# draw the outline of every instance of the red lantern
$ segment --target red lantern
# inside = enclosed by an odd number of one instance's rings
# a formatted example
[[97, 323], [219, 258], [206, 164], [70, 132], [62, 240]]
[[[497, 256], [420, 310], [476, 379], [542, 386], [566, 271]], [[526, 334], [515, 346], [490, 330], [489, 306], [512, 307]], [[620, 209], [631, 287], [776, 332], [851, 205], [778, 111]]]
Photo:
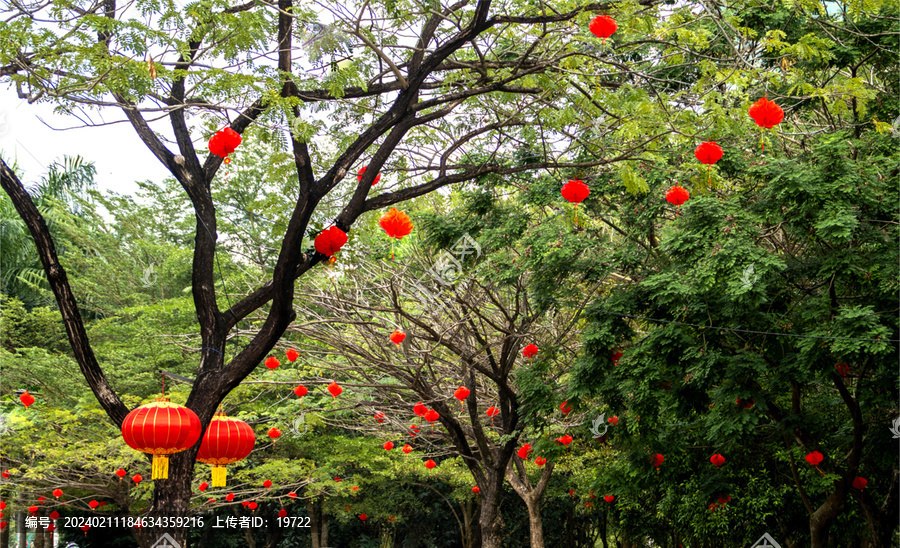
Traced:
[[359, 515], [359, 519], [364, 522], [368, 519], [368, 518], [367, 514], [364, 513]]
[[[97, 508], [99, 506], [99, 502], [95, 500], [91, 500], [88, 505], [92, 510]], [[33, 510], [29, 510], [33, 512], [37, 511], [37, 507], [31, 507], [35, 509]]]
[[617, 416], [613, 416], [608, 419], [609, 424], [614, 425], [616, 425], [618, 421], [619, 420]]
[[91, 527], [87, 524], [85, 524], [80, 527], [80, 528], [85, 534], [86, 537], [88, 531], [90, 528]]
[[714, 142], [703, 142], [695, 150], [695, 157], [702, 163], [708, 165], [708, 183], [711, 183], [711, 166], [723, 157], [723, 151], [721, 147]]
[[401, 239], [412, 232], [414, 227], [410, 219], [406, 213], [399, 211], [396, 208], [392, 208], [380, 218], [379, 223], [387, 235], [392, 238]]
[[351, 489], [354, 493], [359, 490], [359, 486], [352, 486]]
[[577, 207], [589, 194], [589, 187], [580, 180], [571, 180], [562, 187], [561, 192], [562, 196], [569, 202], [575, 204], [576, 226], [577, 224]]
[[127, 473], [125, 470], [120, 468], [116, 471], [116, 475], [120, 478], [123, 478]]
[[283, 508], [279, 510], [278, 515], [279, 518], [283, 518], [287, 516], [288, 512]]
[[749, 108], [748, 113], [757, 125], [763, 128], [769, 129], [781, 123], [784, 116], [784, 112], [782, 108], [774, 102], [764, 97], [761, 98]]
[[862, 477], [856, 477], [852, 482], [852, 487], [859, 490], [863, 490], [866, 486], [868, 482], [866, 478]]
[[573, 441], [573, 439], [570, 435], [566, 434], [566, 435], [560, 437], [556, 439], [557, 443], [567, 446]]
[[269, 488], [272, 486], [272, 482], [269, 480], [265, 480], [263, 483], [263, 487], [268, 489]]
[[308, 390], [305, 386], [301, 385], [299, 385], [293, 389], [293, 391], [297, 397], [301, 397], [305, 396], [308, 392]]
[[436, 463], [431, 459], [428, 459], [425, 463], [425, 467], [430, 470], [436, 467]]
[[0, 510], [5, 510], [7, 506], [5, 502], [6, 501], [0, 501]]
[[38, 504], [41, 504], [47, 501], [46, 497], [42, 496], [40, 496], [37, 500]]
[[186, 407], [171, 403], [168, 398], [162, 397], [152, 403], [140, 406], [129, 413], [124, 420], [121, 429], [124, 440], [133, 449], [153, 455], [151, 479], [168, 479], [168, 455], [189, 449], [199, 440], [201, 431], [200, 420], [194, 412]]
[[622, 349], [620, 347], [619, 349], [615, 349], [611, 350], [611, 359], [613, 363], [614, 367], [616, 365], [619, 360], [623, 355]]
[[226, 500], [226, 501], [230, 502], [234, 500], [235, 496], [233, 493], [228, 493], [225, 498]]
[[416, 435], [420, 430], [420, 429], [416, 424], [412, 424], [410, 427], [412, 437], [415, 437]]
[[293, 491], [292, 491], [288, 493], [288, 496], [293, 499], [297, 498], [297, 493]]
[[413, 449], [409, 444], [405, 444], [402, 450], [405, 454], [409, 454]]
[[688, 191], [679, 185], [675, 185], [666, 194], [666, 200], [668, 201], [677, 207], [681, 205], [687, 201], [691, 197]]
[[251, 502], [248, 504], [248, 508], [252, 511], [254, 511], [258, 506], [259, 505], [255, 502]]
[[720, 454], [714, 454], [710, 459], [711, 463], [718, 468], [719, 467], [725, 462], [725, 458]]
[[[358, 172], [357, 179], [360, 183], [362, 179], [365, 172], [366, 172], [367, 166], [363, 166]], [[375, 186], [380, 180], [381, 176], [381, 174], [377, 174], [371, 186]]]
[[821, 453], [817, 451], [813, 451], [806, 456], [805, 459], [809, 464], [813, 466], [817, 466], [823, 461], [824, 457]]
[[227, 127], [216, 133], [210, 138], [208, 146], [211, 153], [220, 157], [225, 158], [227, 163], [227, 156], [235, 150], [240, 145], [242, 140], [241, 135], [236, 132], [229, 127]]
[[383, 448], [388, 451], [392, 450], [394, 447], [394, 446], [393, 442], [389, 441], [388, 441], [383, 444]]
[[754, 400], [752, 399], [741, 400], [739, 397], [736, 401], [738, 405], [744, 408], [744, 409], [748, 409], [752, 408], [755, 404]]
[[212, 419], [205, 433], [196, 458], [198, 461], [212, 466], [212, 487], [225, 487], [227, 478], [227, 472], [226, 465], [234, 463], [247, 457], [251, 452], [255, 444], [255, 435], [253, 429], [246, 423], [235, 418], [228, 417], [223, 413], [216, 413]]
[[545, 458], [539, 456], [534, 461], [536, 465], [540, 467], [544, 466], [547, 462]]
[[529, 344], [523, 349], [522, 354], [525, 358], [533, 358], [537, 354], [539, 350], [537, 346], [533, 344]]
[[664, 462], [664, 456], [661, 454], [657, 453], [652, 457], [651, 462], [652, 466], [654, 466], [657, 470], [658, 471], [659, 470], [659, 466]]
[[526, 460], [528, 459], [528, 456], [532, 449], [532, 445], [525, 443], [517, 452], [517, 454], [521, 459]]
[[35, 402], [35, 398], [27, 391], [26, 391], [18, 397], [20, 400], [26, 408], [26, 409]]
[[604, 495], [604, 500], [608, 503], [610, 503], [614, 501], [615, 497], [612, 495], [606, 495], [605, 497]]
[[58, 499], [59, 497], [63, 495], [63, 491], [61, 489], [57, 488], [51, 493], [55, 496], [54, 497]]
[[4, 530], [7, 526], [8, 525], [6, 521], [0, 521], [0, 531]]
[[385, 418], [385, 417], [384, 413], [378, 412], [376, 412], [374, 416], [375, 419], [379, 424], [384, 422]]
[[269, 356], [265, 361], [265, 366], [271, 370], [273, 370], [280, 366], [280, 361], [276, 358], [273, 356]]
[[392, 342], [399, 346], [406, 337], [405, 333], [399, 330], [395, 330], [390, 337], [391, 342]]
[[343, 390], [336, 382], [333, 382], [328, 385], [327, 389], [332, 396], [333, 396], [333, 400], [339, 395], [341, 394]]
[[53, 510], [49, 515], [49, 518], [52, 520], [57, 520], [60, 516], [60, 515], [57, 511]]
[[849, 366], [843, 362], [839, 362], [835, 365], [835, 369], [840, 376], [845, 377], [849, 374]]
[[419, 417], [423, 417], [427, 411], [427, 407], [423, 405], [421, 401], [419, 401], [413, 408], [414, 413]]
[[572, 411], [571, 406], [567, 405], [567, 400], [561, 403], [559, 407], [559, 408], [563, 414], [567, 415]]
[[342, 230], [336, 226], [332, 226], [322, 231], [314, 240], [314, 245], [317, 252], [330, 257], [340, 250], [343, 245], [347, 242], [348, 238], [347, 234]]
[[295, 362], [299, 356], [299, 353], [293, 348], [291, 348], [286, 351], [286, 355], [287, 359], [291, 362]]
[[432, 423], [438, 420], [439, 418], [439, 413], [432, 409], [430, 410], [429, 410], [424, 414], [423, 418], [430, 423]]
[[496, 407], [492, 406], [486, 410], [486, 414], [490, 417], [492, 422], [493, 422], [495, 416], [499, 414], [500, 410]]
[[267, 433], [268, 436], [274, 440], [277, 440], [282, 434], [282, 432], [276, 427], [272, 427], [274, 428], [269, 429]]
[[202, 482], [198, 487], [198, 489], [202, 492], [206, 490], [209, 486], [207, 482]]
[[7, 479], [10, 477], [10, 473], [9, 470], [5, 470], [4, 472], [0, 473], [0, 476]]
[[138, 484], [141, 482], [142, 482], [143, 478], [140, 474], [135, 474], [132, 478], [133, 481]]
[[604, 40], [616, 32], [617, 28], [617, 23], [613, 18], [606, 15], [601, 15], [594, 18], [589, 25], [589, 30], [595, 35], [603, 39]]
[[480, 490], [479, 486], [475, 485], [477, 486], [472, 487], [472, 492], [476, 494], [479, 494], [480, 492]]
[[454, 393], [454, 397], [462, 402], [469, 396], [470, 390], [463, 386], [460, 386]]

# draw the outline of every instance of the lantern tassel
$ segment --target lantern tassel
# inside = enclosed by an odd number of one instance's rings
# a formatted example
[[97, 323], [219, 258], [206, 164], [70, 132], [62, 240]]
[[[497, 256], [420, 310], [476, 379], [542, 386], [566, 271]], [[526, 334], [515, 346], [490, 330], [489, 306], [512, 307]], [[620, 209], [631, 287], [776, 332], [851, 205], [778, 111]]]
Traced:
[[151, 479], [155, 480], [158, 479], [168, 479], [168, 468], [169, 460], [166, 455], [154, 455], [152, 462], [152, 472]]
[[712, 186], [711, 185], [711, 165], [708, 165], [708, 185]]
[[222, 487], [226, 486], [227, 468], [221, 465], [214, 465], [212, 468], [212, 481], [211, 483], [212, 487]]

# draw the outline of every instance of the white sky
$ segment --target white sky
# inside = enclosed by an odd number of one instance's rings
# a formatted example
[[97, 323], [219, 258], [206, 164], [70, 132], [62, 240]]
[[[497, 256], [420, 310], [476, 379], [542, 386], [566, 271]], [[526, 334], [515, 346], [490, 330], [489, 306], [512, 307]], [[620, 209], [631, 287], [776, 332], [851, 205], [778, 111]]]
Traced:
[[[170, 174], [145, 146], [127, 122], [99, 127], [79, 127], [79, 121], [71, 116], [55, 114], [51, 104], [30, 104], [17, 96], [14, 88], [1, 88], [0, 93], [0, 152], [6, 161], [18, 163], [17, 175], [26, 183], [39, 180], [50, 164], [66, 155], [73, 156], [79, 155], [86, 160], [94, 162], [97, 169], [95, 180], [99, 189], [115, 191], [124, 194], [133, 194], [137, 189], [134, 181], [151, 180], [157, 183]], [[109, 121], [124, 120], [123, 116], [111, 109], [104, 109], [102, 118], [98, 116], [95, 121]]]

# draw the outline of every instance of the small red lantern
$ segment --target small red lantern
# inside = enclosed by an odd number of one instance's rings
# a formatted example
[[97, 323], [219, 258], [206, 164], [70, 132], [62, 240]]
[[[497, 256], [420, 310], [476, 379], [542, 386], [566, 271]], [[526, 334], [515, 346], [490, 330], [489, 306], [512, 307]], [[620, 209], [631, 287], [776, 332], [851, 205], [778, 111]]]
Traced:
[[848, 365], [842, 362], [839, 362], [835, 365], [835, 369], [840, 376], [845, 377], [849, 374], [849, 370], [850, 370]]
[[226, 501], [230, 502], [234, 500], [235, 496], [233, 493], [228, 493], [225, 498], [226, 500]]
[[273, 370], [280, 366], [280, 361], [276, 358], [273, 356], [269, 356], [265, 361], [265, 366], [271, 370]]
[[405, 454], [409, 454], [413, 449], [409, 444], [405, 444], [402, 450]]
[[533, 344], [529, 344], [523, 349], [522, 353], [525, 358], [533, 358], [537, 354], [539, 350], [537, 346]]
[[254, 511], [258, 506], [259, 505], [255, 502], [251, 502], [248, 504], [248, 508], [252, 511]]
[[608, 419], [609, 424], [614, 426], [615, 425], [617, 424], [618, 420], [619, 420], [617, 416], [613, 416]]
[[385, 417], [384, 413], [378, 412], [376, 412], [374, 416], [375, 419], [379, 424], [384, 422], [385, 418]]
[[395, 208], [392, 208], [380, 218], [379, 223], [387, 235], [392, 238], [401, 239], [412, 232], [414, 226], [406, 213], [399, 211]]
[[293, 389], [293, 391], [297, 397], [302, 397], [308, 394], [308, 390], [304, 385], [299, 385]]
[[55, 496], [54, 497], [58, 499], [59, 497], [63, 495], [63, 491], [61, 489], [57, 488], [51, 493]]
[[486, 414], [490, 417], [492, 422], [493, 422], [495, 416], [499, 414], [500, 410], [496, 407], [492, 406], [486, 410]]
[[[91, 500], [88, 505], [92, 510], [97, 508], [99, 506], [99, 502], [95, 500]], [[35, 509], [34, 510], [28, 509], [33, 512], [37, 511], [37, 507], [31, 507]]]
[[342, 393], [343, 389], [335, 382], [333, 382], [328, 385], [327, 389], [332, 396], [333, 396], [333, 400]]
[[479, 486], [475, 485], [477, 486], [472, 487], [472, 492], [476, 494], [479, 494], [480, 492], [480, 490]]
[[26, 391], [18, 397], [20, 400], [26, 408], [26, 409], [35, 402], [35, 398], [27, 391]]
[[556, 439], [557, 443], [558, 443], [567, 447], [573, 440], [573, 439], [570, 435], [566, 434], [566, 435], [560, 437]]
[[276, 427], [272, 427], [274, 428], [269, 429], [267, 433], [268, 436], [274, 440], [278, 439], [282, 434], [282, 432]]
[[528, 459], [528, 456], [532, 449], [532, 445], [525, 443], [517, 452], [517, 454], [521, 459], [526, 460]]
[[571, 406], [567, 405], [567, 400], [561, 403], [559, 407], [559, 408], [563, 414], [567, 415], [572, 411]]
[[814, 466], [818, 466], [824, 459], [823, 454], [817, 451], [813, 451], [806, 456], [805, 459], [810, 465]]
[[414, 413], [419, 417], [423, 417], [427, 411], [427, 406], [423, 405], [421, 401], [419, 401], [413, 408]]
[[410, 427], [412, 437], [415, 437], [416, 435], [420, 430], [420, 429], [416, 424], [412, 424]]
[[116, 475], [120, 478], [122, 478], [128, 473], [123, 469], [121, 468], [116, 471]]
[[425, 463], [425, 467], [430, 470], [436, 467], [436, 463], [432, 459], [428, 459]]
[[296, 361], [299, 356], [299, 353], [293, 348], [291, 348], [286, 351], [286, 356], [288, 360], [292, 363]]
[[438, 420], [440, 415], [435, 410], [431, 409], [432, 410], [429, 410], [424, 414], [423, 418], [430, 423], [432, 423]]
[[865, 488], [868, 482], [866, 478], [862, 477], [856, 477], [852, 482], [852, 487], [861, 491]]
[[292, 491], [288, 493], [288, 496], [293, 499], [297, 498], [297, 493], [293, 491]]
[[263, 483], [263, 487], [268, 489], [269, 488], [272, 486], [272, 482], [269, 480], [265, 480]]
[[588, 186], [580, 180], [571, 180], [562, 187], [561, 192], [562, 196], [569, 202], [575, 204], [576, 226], [577, 224], [577, 205], [586, 199], [590, 192]]
[[718, 453], [711, 456], [710, 461], [714, 466], [719, 467], [725, 462], [725, 457]]
[[539, 456], [534, 461], [537, 466], [541, 467], [545, 465], [547, 461], [546, 459], [540, 456]]
[[142, 482], [143, 478], [140, 474], [135, 474], [132, 478], [133, 481], [138, 484], [141, 482]]
[[454, 397], [462, 402], [469, 396], [470, 390], [463, 386], [459, 386], [454, 393]]
[[207, 482], [206, 483], [205, 481], [200, 484], [199, 483], [198, 489], [202, 492], [206, 490], [209, 486]]
[[664, 456], [661, 454], [657, 453], [652, 457], [651, 462], [652, 466], [654, 466], [657, 470], [658, 471], [660, 466], [661, 466], [664, 461]]
[[288, 512], [283, 508], [279, 510], [278, 515], [279, 518], [283, 518], [287, 516]]
[[666, 200], [668, 201], [677, 207], [681, 205], [687, 201], [691, 197], [688, 191], [679, 185], [675, 185], [666, 194]]
[[614, 366], [616, 365], [619, 360], [623, 355], [622, 349], [620, 347], [619, 349], [615, 349], [611, 350], [611, 359]]
[[57, 520], [60, 516], [60, 514], [56, 511], [55, 510], [51, 512], [48, 517], [52, 520]]
[[749, 108], [748, 113], [757, 125], [763, 128], [770, 129], [782, 122], [784, 115], [783, 109], [773, 101], [769, 101], [766, 97], [761, 98]]
[[[365, 172], [366, 172], [367, 166], [363, 166], [358, 172], [357, 179], [360, 183], [362, 179]], [[381, 174], [377, 174], [371, 186], [375, 186], [380, 180], [381, 176]]]
[[85, 534], [86, 537], [88, 531], [90, 528], [91, 527], [87, 524], [85, 524], [80, 527], [80, 528]]
[[155, 402], [141, 406], [131, 411], [124, 420], [121, 429], [124, 440], [133, 449], [153, 455], [151, 479], [168, 479], [168, 455], [189, 449], [199, 440], [201, 431], [200, 420], [194, 412], [186, 407], [171, 403], [168, 398], [160, 397]]
[[359, 519], [364, 522], [368, 519], [368, 518], [367, 514], [364, 513], [359, 515]]
[[617, 31], [617, 23], [613, 18], [604, 14], [596, 17], [592, 20], [589, 26], [589, 30], [595, 35], [603, 39], [604, 41]]
[[317, 252], [330, 257], [340, 250], [343, 245], [347, 243], [348, 237], [346, 233], [335, 225], [322, 231], [314, 240], [314, 245]]
[[392, 450], [394, 447], [394, 446], [393, 442], [389, 441], [388, 441], [383, 444], [383, 448], [388, 451]]
[[708, 165], [708, 183], [711, 183], [711, 165], [713, 165], [722, 158], [723, 154], [722, 148], [714, 142], [703, 142], [695, 150], [695, 157], [702, 163]]
[[242, 140], [241, 135], [236, 132], [229, 127], [227, 127], [222, 130], [214, 134], [210, 139], [208, 145], [211, 153], [226, 159], [228, 161], [227, 156], [235, 150], [240, 145]]
[[392, 342], [399, 346], [403, 341], [406, 337], [405, 333], [399, 330], [395, 330], [390, 337], [391, 342]]
[[5, 470], [4, 472], [0, 473], [0, 477], [1, 476], [6, 479], [10, 478], [10, 474], [9, 470]]
[[608, 503], [610, 503], [614, 501], [615, 497], [612, 495], [606, 495], [605, 497], [604, 495], [604, 500]]

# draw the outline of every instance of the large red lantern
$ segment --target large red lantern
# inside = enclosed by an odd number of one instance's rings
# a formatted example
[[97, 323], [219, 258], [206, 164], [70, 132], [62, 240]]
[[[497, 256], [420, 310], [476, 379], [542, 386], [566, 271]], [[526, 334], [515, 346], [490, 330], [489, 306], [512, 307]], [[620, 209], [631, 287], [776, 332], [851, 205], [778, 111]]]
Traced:
[[617, 23], [613, 18], [606, 15], [601, 15], [594, 18], [589, 25], [589, 30], [595, 35], [603, 39], [604, 40], [617, 31]]
[[336, 253], [347, 242], [348, 238], [346, 233], [335, 225], [324, 230], [315, 238], [314, 243], [316, 251], [330, 257]]
[[199, 440], [201, 432], [200, 420], [194, 412], [186, 407], [170, 402], [169, 398], [159, 396], [155, 402], [143, 405], [131, 411], [122, 423], [122, 434], [125, 441], [133, 449], [153, 455], [151, 479], [168, 479], [168, 455], [187, 450]]
[[255, 444], [255, 435], [253, 429], [246, 423], [235, 418], [227, 417], [225, 413], [216, 413], [212, 419], [204, 435], [200, 448], [196, 457], [198, 461], [212, 466], [212, 487], [222, 487], [226, 486], [227, 472], [226, 465], [242, 460], [249, 455]]
[[213, 154], [224, 158], [226, 163], [229, 163], [228, 155], [236, 150], [237, 146], [241, 144], [242, 139], [240, 135], [229, 127], [222, 130], [213, 135], [209, 141], [209, 151]]

